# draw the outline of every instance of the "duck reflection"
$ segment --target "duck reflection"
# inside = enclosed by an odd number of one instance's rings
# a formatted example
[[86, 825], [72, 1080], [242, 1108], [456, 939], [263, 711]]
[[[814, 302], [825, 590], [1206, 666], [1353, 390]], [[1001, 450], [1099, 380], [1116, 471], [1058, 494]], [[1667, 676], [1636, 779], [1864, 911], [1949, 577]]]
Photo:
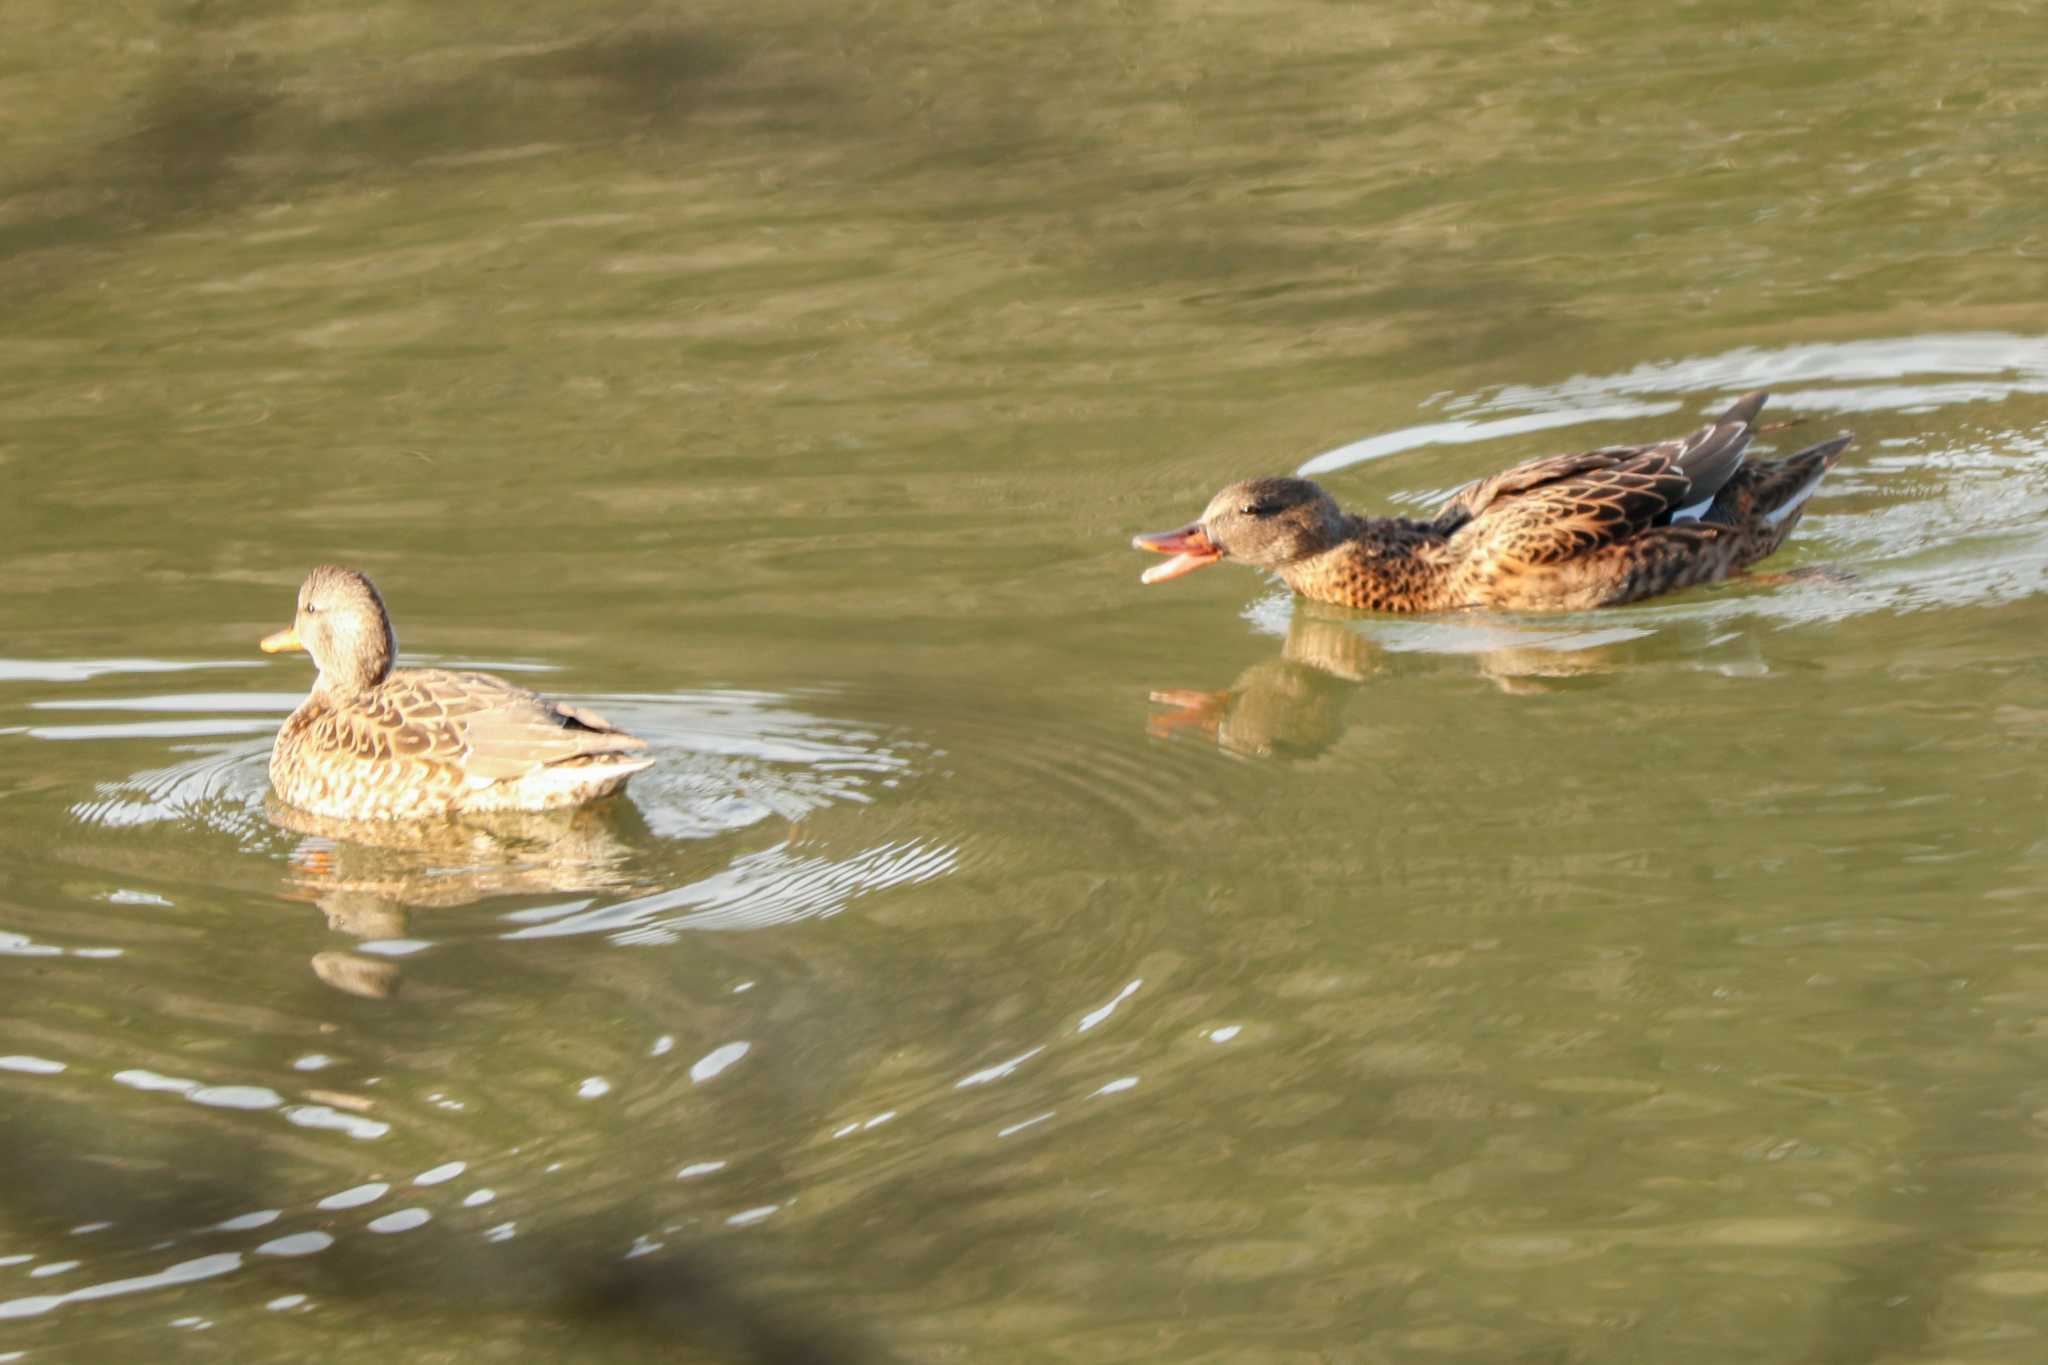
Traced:
[[1344, 730], [1344, 711], [1354, 687], [1376, 671], [1375, 651], [1367, 640], [1338, 621], [1297, 614], [1291, 620], [1281, 656], [1250, 665], [1227, 691], [1176, 689], [1152, 691], [1150, 700], [1174, 709], [1149, 717], [1148, 732], [1161, 739], [1187, 734], [1202, 736], [1226, 751], [1249, 757], [1309, 758], [1326, 751]]
[[[429, 821], [350, 821], [315, 815], [284, 804], [272, 796], [265, 801], [265, 815], [275, 826], [302, 837], [288, 858], [289, 880], [284, 897], [318, 905], [332, 929], [362, 941], [404, 938], [410, 908], [450, 908], [502, 895], [613, 892], [630, 889], [629, 847], [615, 826], [621, 817], [614, 804], [547, 812], [500, 812]], [[329, 986], [365, 998], [389, 998], [397, 992], [402, 977], [397, 962], [353, 952], [328, 951], [314, 955], [312, 969]]]
[[[1281, 655], [1249, 666], [1227, 690], [1168, 689], [1151, 691], [1150, 700], [1171, 709], [1150, 716], [1147, 732], [1160, 739], [1189, 735], [1202, 737], [1228, 752], [1247, 757], [1303, 759], [1316, 757], [1330, 748], [1346, 729], [1345, 709], [1358, 684], [1387, 668], [1389, 652], [1358, 629], [1356, 617], [1320, 615], [1321, 608], [1298, 606], [1289, 620]], [[1549, 691], [1552, 681], [1609, 671], [1608, 647], [1636, 633], [1602, 632], [1562, 639], [1550, 632], [1526, 633], [1507, 628], [1479, 628], [1475, 635], [1460, 626], [1449, 650], [1474, 659], [1480, 674], [1511, 695]]]
[[[469, 815], [433, 822], [338, 822], [280, 805], [272, 798], [265, 810], [275, 824], [303, 837], [290, 856], [286, 897], [318, 905], [335, 931], [386, 944], [406, 937], [408, 912], [422, 907], [447, 908], [504, 896], [572, 897], [501, 916], [517, 926], [502, 936], [520, 940], [598, 933], [637, 943], [672, 941], [686, 929], [747, 929], [836, 914], [861, 895], [946, 875], [957, 865], [958, 847], [909, 833], [864, 838], [853, 848], [835, 852], [833, 841], [785, 816], [751, 824], [719, 840], [662, 841], [638, 822], [637, 807], [615, 802], [569, 812]], [[398, 966], [387, 954], [329, 952], [313, 960], [315, 974], [337, 989], [369, 998], [388, 998], [400, 988]], [[662, 845], [683, 861], [663, 857]]]

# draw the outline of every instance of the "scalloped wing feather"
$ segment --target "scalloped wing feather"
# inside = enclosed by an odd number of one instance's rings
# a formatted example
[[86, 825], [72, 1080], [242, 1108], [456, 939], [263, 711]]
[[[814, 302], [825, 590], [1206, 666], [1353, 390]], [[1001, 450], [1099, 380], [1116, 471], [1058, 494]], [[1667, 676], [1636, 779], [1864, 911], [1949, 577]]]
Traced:
[[437, 670], [408, 670], [395, 673], [376, 689], [320, 716], [313, 746], [326, 753], [360, 761], [409, 760], [459, 773], [472, 788], [515, 779], [538, 768], [584, 758], [646, 748], [645, 742], [615, 729], [593, 710], [553, 702], [533, 692], [488, 675]]
[[536, 810], [575, 804], [607, 795], [654, 761], [637, 753], [646, 742], [618, 730], [590, 709], [558, 703], [489, 675], [432, 670], [396, 672], [374, 689], [337, 702], [316, 691], [287, 720], [273, 749], [270, 772], [281, 800], [305, 811], [348, 818], [406, 818], [464, 810]]
[[1650, 456], [1662, 457], [1690, 481], [1694, 502], [1711, 498], [1739, 469], [1755, 429], [1755, 421], [1769, 395], [1760, 391], [1744, 395], [1718, 418], [1684, 437], [1648, 444], [1608, 446], [1582, 452], [1535, 458], [1457, 490], [1442, 505], [1435, 523], [1438, 532], [1449, 535], [1509, 499], [1535, 493], [1610, 470], [1631, 466]]
[[1668, 448], [1655, 448], [1617, 466], [1591, 469], [1496, 501], [1457, 534], [1472, 543], [1475, 552], [1491, 559], [1534, 566], [1557, 563], [1644, 532], [1687, 501], [1695, 486]]
[[1452, 493], [1441, 506], [1434, 525], [1441, 531], [1451, 531], [1482, 514], [1497, 500], [1526, 493], [1538, 487], [1578, 475], [1610, 467], [1622, 459], [1641, 454], [1647, 447], [1641, 445], [1608, 447], [1595, 450], [1542, 457], [1521, 463], [1497, 474], [1473, 482]]
[[393, 690], [394, 709], [402, 713], [401, 731], [425, 732], [428, 753], [456, 764], [474, 786], [516, 779], [539, 768], [644, 748], [645, 742], [615, 729], [593, 711], [553, 702], [524, 688], [484, 674], [418, 670], [393, 675], [379, 691]]

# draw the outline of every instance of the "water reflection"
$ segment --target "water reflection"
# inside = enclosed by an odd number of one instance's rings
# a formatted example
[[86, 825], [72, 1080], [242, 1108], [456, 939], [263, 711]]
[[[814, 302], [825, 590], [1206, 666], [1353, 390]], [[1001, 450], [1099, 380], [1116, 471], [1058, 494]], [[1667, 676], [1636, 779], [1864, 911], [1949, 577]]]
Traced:
[[756, 929], [839, 913], [858, 897], [885, 888], [927, 881], [954, 870], [958, 846], [921, 839], [889, 840], [842, 855], [807, 846], [803, 827], [793, 826], [771, 847], [729, 855], [709, 873], [678, 885], [663, 885], [644, 850], [639, 860], [617, 828], [632, 818], [614, 802], [566, 813], [400, 826], [324, 820], [271, 801], [265, 812], [279, 827], [306, 836], [290, 855], [291, 881], [284, 896], [317, 904], [332, 930], [366, 942], [375, 956], [328, 951], [315, 955], [312, 968], [323, 981], [350, 994], [385, 999], [398, 992], [402, 971], [393, 959], [433, 946], [410, 937], [409, 908], [447, 909], [502, 897], [581, 892], [581, 899], [506, 912], [506, 938], [524, 940], [599, 933], [621, 944], [670, 944], [684, 931]]
[[1151, 715], [1147, 731], [1161, 740], [1183, 734], [1203, 737], [1226, 751], [1250, 757], [1308, 758], [1323, 754], [1344, 730], [1344, 710], [1355, 685], [1370, 676], [1376, 666], [1369, 643], [1345, 624], [1300, 612], [1291, 620], [1281, 655], [1247, 667], [1228, 689], [1217, 691], [1177, 688], [1152, 691], [1150, 700], [1173, 709]]
[[374, 822], [335, 820], [300, 811], [271, 798], [265, 801], [264, 814], [276, 827], [302, 837], [290, 855], [288, 898], [312, 900], [325, 908], [340, 897], [354, 897], [398, 906], [453, 907], [500, 895], [607, 890], [628, 886], [630, 849], [617, 828], [627, 816], [611, 801], [569, 811], [496, 814], [433, 822]]
[[615, 800], [568, 811], [475, 815], [434, 821], [380, 822], [336, 820], [299, 811], [270, 796], [263, 813], [278, 828], [301, 837], [288, 857], [289, 877], [283, 896], [316, 904], [334, 931], [381, 945], [378, 956], [324, 950], [311, 959], [314, 973], [334, 988], [366, 998], [388, 998], [397, 992], [402, 974], [394, 953], [408, 948], [408, 907], [452, 908], [499, 896], [613, 890], [630, 885], [630, 848], [616, 830], [623, 814]]
[[1594, 676], [1615, 666], [1611, 647], [1649, 634], [1629, 627], [1546, 628], [1488, 619], [1390, 622], [1277, 596], [1264, 599], [1250, 614], [1256, 624], [1277, 613], [1285, 615], [1281, 655], [1252, 664], [1226, 689], [1213, 691], [1179, 688], [1153, 690], [1150, 700], [1169, 709], [1151, 715], [1146, 728], [1157, 739], [1196, 735], [1231, 753], [1247, 757], [1306, 759], [1325, 754], [1345, 731], [1350, 700], [1361, 684], [1394, 666], [1394, 656], [1435, 654], [1459, 657], [1506, 694], [1547, 692], [1557, 680]]

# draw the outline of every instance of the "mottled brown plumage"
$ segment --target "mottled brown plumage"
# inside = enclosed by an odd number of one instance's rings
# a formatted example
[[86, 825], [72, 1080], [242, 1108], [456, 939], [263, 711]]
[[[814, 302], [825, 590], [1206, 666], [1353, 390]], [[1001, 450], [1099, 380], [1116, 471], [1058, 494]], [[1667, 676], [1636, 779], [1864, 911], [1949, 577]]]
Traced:
[[1573, 610], [1633, 601], [1729, 576], [1776, 551], [1797, 524], [1805, 502], [1851, 438], [1843, 435], [1776, 462], [1746, 464], [1743, 459], [1767, 394], [1760, 391], [1741, 397], [1722, 417], [1686, 437], [1648, 445], [1610, 447], [1530, 461], [1458, 490], [1431, 521], [1346, 515], [1317, 484], [1297, 478], [1261, 478], [1234, 484], [1217, 494], [1199, 520], [1175, 531], [1135, 537], [1134, 546], [1175, 556], [1146, 574], [1145, 582], [1164, 581], [1227, 557], [1275, 571], [1300, 595], [1334, 604], [1390, 612], [1429, 612], [1478, 607], [1526, 610]]
[[654, 760], [633, 755], [646, 743], [612, 726], [593, 711], [553, 701], [491, 675], [436, 669], [392, 671], [397, 645], [381, 598], [365, 575], [325, 565], [314, 570], [300, 589], [295, 625], [262, 641], [265, 652], [306, 650], [320, 669], [311, 693], [282, 726], [272, 752], [269, 775], [281, 801], [305, 811], [334, 819], [381, 820], [477, 811], [534, 811], [578, 805], [613, 793]]

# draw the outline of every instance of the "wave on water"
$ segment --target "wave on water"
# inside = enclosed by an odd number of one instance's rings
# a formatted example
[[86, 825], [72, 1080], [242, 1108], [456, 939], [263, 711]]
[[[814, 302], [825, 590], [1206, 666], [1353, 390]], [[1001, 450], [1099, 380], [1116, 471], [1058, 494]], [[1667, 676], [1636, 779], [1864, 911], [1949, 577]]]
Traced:
[[785, 844], [734, 858], [724, 869], [691, 884], [609, 904], [580, 902], [516, 912], [507, 918], [525, 926], [506, 933], [507, 938], [521, 939], [597, 933], [613, 935], [616, 943], [671, 943], [687, 931], [755, 929], [837, 914], [859, 896], [886, 888], [927, 882], [955, 870], [960, 852], [956, 846], [910, 840], [884, 843], [840, 858], [805, 852], [801, 845]]
[[865, 726], [804, 711], [805, 698], [763, 691], [728, 690], [603, 696], [591, 700], [608, 718], [646, 739], [665, 760], [636, 778], [627, 791], [654, 833], [665, 839], [699, 839], [741, 829], [772, 818], [795, 821], [834, 804], [867, 804], [911, 775], [916, 745]]

